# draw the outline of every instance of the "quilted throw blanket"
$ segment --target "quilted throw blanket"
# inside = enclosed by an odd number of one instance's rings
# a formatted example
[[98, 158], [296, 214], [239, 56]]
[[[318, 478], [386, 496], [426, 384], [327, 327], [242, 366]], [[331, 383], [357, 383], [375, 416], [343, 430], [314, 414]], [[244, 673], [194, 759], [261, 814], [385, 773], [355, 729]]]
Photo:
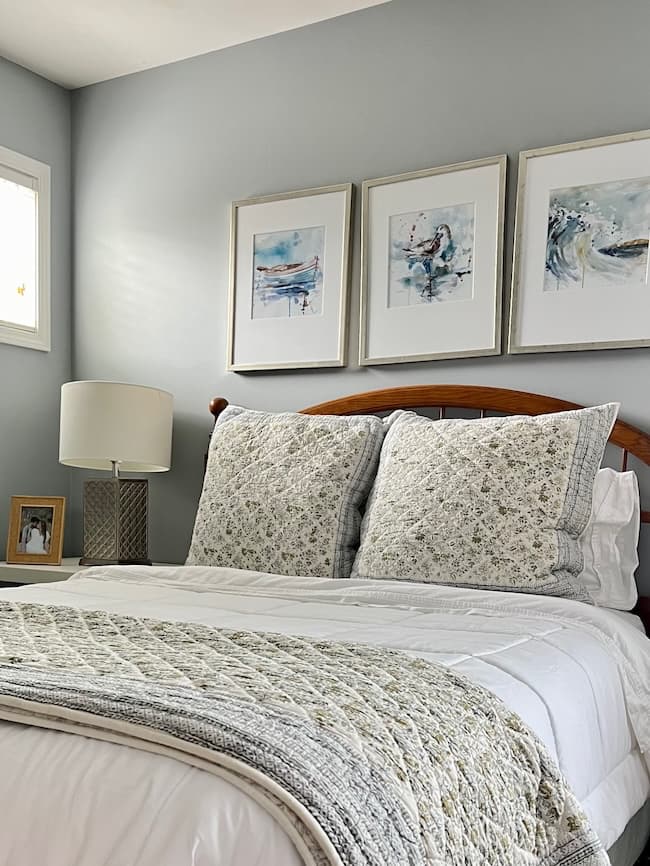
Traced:
[[430, 864], [603, 866], [609, 862], [561, 774], [535, 735], [493, 695], [448, 669], [397, 651], [370, 646], [216, 628], [199, 624], [164, 621], [58, 606], [4, 602], [0, 604], [0, 717], [110, 740], [167, 754], [224, 776], [263, 803], [290, 835], [306, 863], [320, 866], [423, 866]]

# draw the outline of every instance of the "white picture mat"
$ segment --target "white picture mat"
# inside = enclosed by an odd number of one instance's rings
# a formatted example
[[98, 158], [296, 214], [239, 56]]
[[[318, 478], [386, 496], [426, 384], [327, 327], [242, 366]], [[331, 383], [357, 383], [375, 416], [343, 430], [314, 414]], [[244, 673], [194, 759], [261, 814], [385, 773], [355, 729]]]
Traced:
[[[331, 363], [336, 364], [340, 357], [340, 332], [345, 295], [346, 272], [345, 257], [347, 225], [347, 191], [336, 191], [289, 199], [238, 205], [236, 212], [234, 323], [231, 363], [233, 367]], [[323, 306], [321, 315], [310, 317], [251, 319], [251, 306], [253, 279], [254, 239], [257, 234], [291, 230], [320, 225], [326, 226], [323, 259]]]
[[650, 340], [650, 286], [622, 285], [614, 292], [595, 288], [587, 293], [579, 287], [553, 292], [543, 292], [545, 268], [549, 201], [550, 192], [554, 189], [644, 177], [650, 175], [650, 141], [645, 139], [526, 158], [525, 195], [520, 240], [517, 311], [515, 321], [515, 346], [536, 347], [582, 343]]
[[[366, 321], [365, 360], [439, 354], [488, 351], [496, 348], [495, 286], [498, 269], [500, 218], [500, 163], [370, 187], [368, 191], [367, 234], [367, 268]], [[475, 202], [473, 277], [473, 298], [466, 300], [388, 308], [388, 283], [389, 219], [392, 215], [465, 203]]]

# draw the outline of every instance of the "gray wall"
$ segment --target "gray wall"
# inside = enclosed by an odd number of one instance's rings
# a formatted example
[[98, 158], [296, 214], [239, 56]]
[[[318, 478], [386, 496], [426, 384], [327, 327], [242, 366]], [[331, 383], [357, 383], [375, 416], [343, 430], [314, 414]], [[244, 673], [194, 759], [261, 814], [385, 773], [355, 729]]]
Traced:
[[[291, 409], [355, 391], [408, 383], [441, 382], [489, 384], [539, 391], [586, 403], [620, 399], [625, 418], [650, 429], [648, 393], [649, 350], [634, 350], [498, 358], [359, 369], [353, 361], [346, 370], [266, 374], [229, 374], [224, 371], [227, 301], [229, 202], [247, 196], [378, 176], [506, 152], [511, 156], [507, 257], [511, 248], [516, 153], [521, 149], [650, 127], [648, 98], [650, 10], [647, 0], [545, 0], [395, 0], [382, 6], [231, 49], [88, 88], [76, 93], [74, 117], [76, 212], [75, 376], [124, 379], [161, 386], [175, 393], [177, 409], [174, 464], [171, 474], [153, 478], [152, 553], [157, 558], [179, 562], [186, 552], [201, 482], [201, 457], [210, 425], [205, 406], [214, 394], [258, 408]], [[358, 244], [352, 282], [350, 354], [355, 359], [358, 318]]]
[[14, 494], [68, 495], [69, 472], [58, 463], [59, 387], [71, 374], [71, 137], [71, 96], [67, 91], [7, 61], [0, 59], [0, 144], [49, 164], [51, 168], [52, 194], [52, 269], [51, 273], [52, 309], [52, 352], [46, 353], [0, 344], [0, 547], [4, 558], [10, 496]]

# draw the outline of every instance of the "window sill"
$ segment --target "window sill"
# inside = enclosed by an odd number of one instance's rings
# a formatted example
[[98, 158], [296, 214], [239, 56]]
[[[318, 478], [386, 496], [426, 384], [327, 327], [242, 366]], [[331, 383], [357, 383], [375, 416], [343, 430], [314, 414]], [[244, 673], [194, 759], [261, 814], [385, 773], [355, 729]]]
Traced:
[[0, 322], [0, 343], [47, 352], [51, 350], [50, 336], [49, 333], [44, 333], [45, 329], [31, 329]]

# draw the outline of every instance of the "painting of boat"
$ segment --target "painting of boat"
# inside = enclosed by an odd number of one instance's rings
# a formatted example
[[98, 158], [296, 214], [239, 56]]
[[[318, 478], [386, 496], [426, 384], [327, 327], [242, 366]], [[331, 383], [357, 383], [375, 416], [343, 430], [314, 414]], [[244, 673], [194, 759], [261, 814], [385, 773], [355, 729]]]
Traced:
[[604, 247], [597, 250], [602, 254], [618, 258], [633, 258], [641, 256], [647, 253], [649, 243], [648, 239], [634, 239]]
[[270, 266], [258, 265], [256, 269], [261, 277], [263, 285], [271, 287], [284, 287], [301, 286], [311, 282], [315, 282], [317, 272], [319, 265], [319, 256], [314, 256], [311, 260], [304, 262], [281, 264]]
[[290, 318], [314, 316], [322, 314], [323, 274], [323, 259], [325, 240], [325, 226], [314, 226], [255, 235], [254, 243], [251, 318]]
[[646, 286], [648, 281], [648, 233], [650, 225], [650, 176], [550, 190], [544, 285], [544, 291], [580, 290], [616, 291], [622, 286]]

